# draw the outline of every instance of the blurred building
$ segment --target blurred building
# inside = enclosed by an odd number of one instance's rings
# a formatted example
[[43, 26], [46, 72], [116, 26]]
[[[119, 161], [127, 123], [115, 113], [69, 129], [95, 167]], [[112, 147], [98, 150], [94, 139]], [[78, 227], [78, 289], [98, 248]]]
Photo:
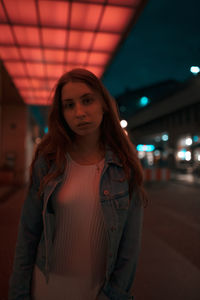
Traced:
[[41, 135], [41, 130], [37, 121], [33, 117], [28, 106], [23, 101], [10, 76], [4, 67], [2, 62], [0, 60], [0, 183], [6, 184], [13, 183], [11, 184], [22, 185], [28, 181], [29, 167], [36, 143], [40, 141], [38, 139]]
[[169, 81], [135, 91], [128, 91], [116, 98], [119, 106], [121, 117], [128, 121], [128, 130], [134, 142], [138, 147], [139, 156], [142, 162], [145, 167], [153, 167], [157, 166], [162, 167], [166, 166], [184, 172], [197, 172], [200, 165], [200, 76], [196, 75], [191, 79], [183, 83], [173, 81]]

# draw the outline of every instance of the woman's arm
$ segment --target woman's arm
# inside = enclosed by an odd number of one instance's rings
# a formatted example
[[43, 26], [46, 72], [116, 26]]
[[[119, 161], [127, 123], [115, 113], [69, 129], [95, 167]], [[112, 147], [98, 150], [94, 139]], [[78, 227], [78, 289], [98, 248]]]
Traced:
[[141, 242], [141, 238], [143, 215], [143, 208], [141, 204], [136, 204], [138, 196], [134, 193], [130, 203], [128, 215], [123, 234], [121, 239], [116, 262], [113, 273], [112, 272], [111, 277], [109, 283], [104, 287], [102, 292], [104, 292], [110, 300], [122, 300], [135, 299], [131, 295], [131, 288], [134, 280], [138, 259], [140, 248]]
[[16, 246], [15, 253], [13, 268], [13, 272], [10, 278], [10, 283], [9, 293], [8, 300], [19, 300], [21, 299], [26, 300], [30, 300], [30, 291], [32, 275], [34, 265], [37, 251], [37, 247], [40, 239], [43, 228], [42, 217], [42, 201], [37, 194], [41, 178], [42, 169], [41, 165], [45, 163], [39, 159], [35, 162], [33, 173], [33, 180], [32, 184], [29, 189], [22, 209], [21, 214], [18, 230], [18, 234]]

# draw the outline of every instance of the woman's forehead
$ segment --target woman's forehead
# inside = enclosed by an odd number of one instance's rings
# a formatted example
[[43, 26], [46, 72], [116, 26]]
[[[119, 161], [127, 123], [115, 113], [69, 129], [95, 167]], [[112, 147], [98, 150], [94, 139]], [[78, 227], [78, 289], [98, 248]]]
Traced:
[[76, 82], [70, 81], [63, 86], [61, 94], [62, 94], [62, 99], [67, 97], [68, 98], [75, 98], [80, 97], [85, 94], [100, 94], [95, 90], [90, 87], [90, 86], [83, 82]]

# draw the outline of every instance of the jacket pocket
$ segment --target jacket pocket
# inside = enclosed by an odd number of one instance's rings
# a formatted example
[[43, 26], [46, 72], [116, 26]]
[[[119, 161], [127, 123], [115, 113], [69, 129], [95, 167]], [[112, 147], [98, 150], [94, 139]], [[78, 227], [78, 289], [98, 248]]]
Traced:
[[114, 202], [115, 209], [118, 210], [128, 210], [129, 206], [129, 195], [128, 191], [126, 192], [125, 192], [123, 196], [119, 197], [119, 194], [118, 197], [114, 198], [113, 202]]
[[117, 225], [118, 231], [117, 231], [120, 238], [122, 232], [125, 225], [128, 214], [129, 206], [129, 195], [127, 191], [122, 197], [117, 197], [112, 200], [113, 213], [115, 217], [115, 224]]

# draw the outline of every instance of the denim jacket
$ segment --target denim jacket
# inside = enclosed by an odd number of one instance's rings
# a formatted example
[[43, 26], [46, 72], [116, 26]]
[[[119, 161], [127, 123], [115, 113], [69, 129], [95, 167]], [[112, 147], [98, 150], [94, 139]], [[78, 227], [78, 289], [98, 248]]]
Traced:
[[[135, 275], [141, 241], [141, 237], [143, 214], [143, 210], [142, 205], [136, 205], [137, 195], [135, 191], [129, 204], [128, 182], [124, 177], [124, 169], [119, 159], [114, 154], [107, 144], [106, 149], [105, 161], [100, 180], [99, 192], [100, 200], [106, 226], [108, 238], [108, 251], [107, 258], [106, 277], [100, 295], [99, 299], [121, 300], [134, 299], [131, 293], [131, 288]], [[52, 209], [51, 203], [62, 183], [63, 175], [60, 176], [55, 180], [50, 181], [46, 186], [40, 200], [37, 194], [38, 189], [41, 180], [48, 172], [44, 158], [40, 156], [35, 162], [33, 170], [33, 181], [28, 191], [23, 206], [19, 223], [18, 234], [13, 267], [13, 271], [10, 278], [9, 300], [31, 300], [31, 282], [34, 263], [38, 266], [45, 276], [48, 284], [52, 249], [55, 229], [55, 215]], [[49, 171], [52, 171], [53, 165]]]

